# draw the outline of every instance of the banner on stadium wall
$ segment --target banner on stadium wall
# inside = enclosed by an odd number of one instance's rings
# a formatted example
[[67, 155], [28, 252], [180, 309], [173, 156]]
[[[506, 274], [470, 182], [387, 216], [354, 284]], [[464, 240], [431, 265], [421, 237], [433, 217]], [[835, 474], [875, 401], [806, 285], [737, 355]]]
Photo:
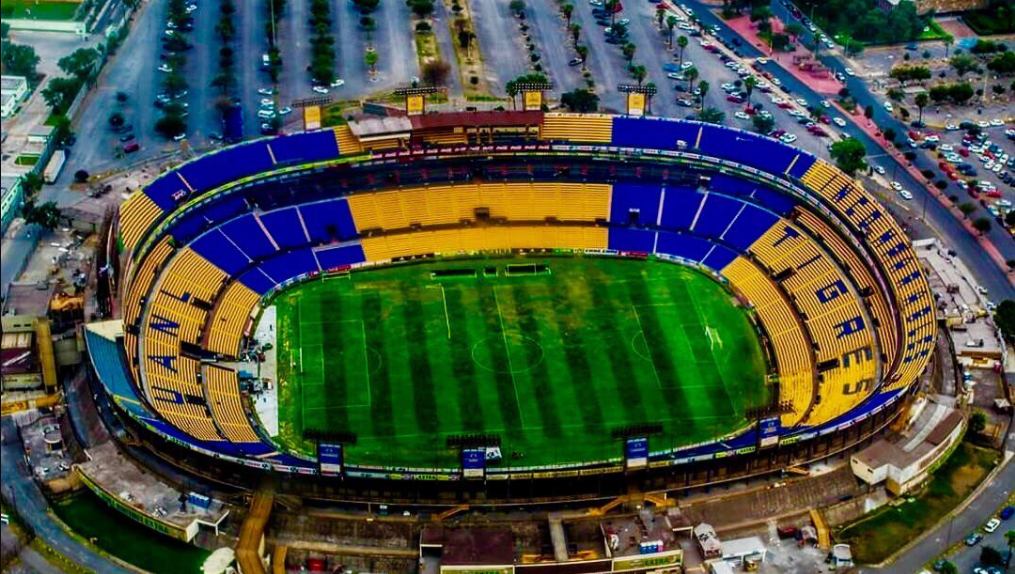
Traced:
[[318, 453], [319, 471], [322, 476], [337, 476], [341, 474], [343, 470], [343, 449], [341, 444], [322, 443], [318, 443]]
[[780, 421], [778, 417], [773, 417], [759, 421], [758, 425], [759, 447], [763, 448], [776, 445], [778, 442], [778, 437], [780, 429]]
[[464, 478], [471, 479], [482, 479], [485, 475], [486, 451], [485, 447], [478, 449], [462, 449], [462, 473]]
[[631, 92], [628, 94], [627, 101], [628, 115], [637, 116], [639, 117], [645, 115], [646, 103], [646, 97], [645, 93]]
[[526, 91], [523, 95], [523, 103], [525, 111], [540, 110], [542, 105], [542, 91]]
[[419, 115], [424, 113], [425, 109], [425, 104], [424, 95], [420, 94], [415, 95], [408, 95], [406, 98], [406, 109], [408, 115]]
[[625, 465], [628, 470], [639, 469], [647, 466], [649, 449], [647, 437], [628, 438], [625, 443]]

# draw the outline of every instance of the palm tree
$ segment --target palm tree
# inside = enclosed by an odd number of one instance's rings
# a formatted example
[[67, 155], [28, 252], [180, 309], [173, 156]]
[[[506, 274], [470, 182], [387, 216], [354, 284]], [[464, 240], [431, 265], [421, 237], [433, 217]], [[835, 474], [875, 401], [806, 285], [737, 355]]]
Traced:
[[637, 65], [630, 68], [632, 76], [640, 87], [644, 81], [647, 75], [647, 71], [644, 65]]
[[657, 5], [656, 14], [657, 25], [661, 31], [664, 21], [666, 14], [666, 8], [660, 4], [661, 5]]
[[561, 8], [561, 14], [565, 17], [566, 21], [566, 26], [570, 27], [571, 23], [571, 19], [573, 14], [574, 8], [574, 4], [564, 4]]
[[574, 48], [578, 56], [581, 60], [582, 68], [583, 73], [586, 69], [586, 62], [589, 52], [589, 48], [584, 45], [579, 45]]
[[703, 79], [699, 84], [698, 88], [701, 93], [700, 94], [699, 110], [704, 107], [705, 98], [710, 88], [709, 82]]
[[689, 42], [687, 37], [684, 35], [682, 35], [677, 38], [677, 43], [679, 50], [679, 59], [681, 66], [683, 62], [683, 53]]
[[757, 83], [757, 79], [753, 76], [749, 76], [745, 79], [743, 84], [747, 95], [746, 102], [748, 108], [752, 107], [751, 106], [751, 97], [754, 89]]
[[684, 77], [688, 80], [689, 84], [688, 90], [693, 94], [694, 88], [694, 84], [699, 76], [699, 71], [695, 67], [691, 67], [684, 72]]
[[669, 15], [666, 19], [666, 23], [668, 30], [668, 46], [671, 50], [673, 46], [673, 31], [678, 21], [674, 15]]
[[929, 102], [929, 95], [925, 92], [919, 92], [914, 98], [914, 104], [918, 107], [919, 115], [919, 120], [922, 124], [922, 112], [925, 107]]
[[623, 55], [627, 61], [629, 67], [631, 66], [633, 59], [637, 49], [636, 45], [630, 42], [628, 42], [623, 46], [622, 51]]
[[376, 51], [372, 50], [368, 50], [364, 56], [364, 61], [366, 65], [370, 67], [370, 71], [372, 75], [376, 73], [376, 65], [378, 62], [378, 55]]
[[617, 8], [620, 0], [607, 0], [604, 5], [606, 9], [611, 15], [611, 25], [615, 23]]
[[570, 30], [574, 44], [577, 45], [580, 37], [581, 29], [581, 25], [577, 23], [570, 24]]

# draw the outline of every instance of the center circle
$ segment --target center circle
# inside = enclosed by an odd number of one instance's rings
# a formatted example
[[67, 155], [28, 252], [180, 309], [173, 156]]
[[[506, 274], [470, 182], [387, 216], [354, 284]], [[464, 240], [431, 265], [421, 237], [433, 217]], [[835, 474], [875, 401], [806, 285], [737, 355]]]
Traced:
[[[477, 342], [472, 348], [471, 355], [473, 362], [482, 369], [495, 373], [510, 374], [518, 374], [530, 371], [542, 363], [544, 356], [542, 345], [535, 339], [517, 332], [506, 332], [501, 335], [497, 335], [485, 338]], [[507, 353], [506, 361], [500, 364], [494, 359], [495, 355], [503, 352]], [[491, 353], [479, 352], [485, 348], [491, 348]]]

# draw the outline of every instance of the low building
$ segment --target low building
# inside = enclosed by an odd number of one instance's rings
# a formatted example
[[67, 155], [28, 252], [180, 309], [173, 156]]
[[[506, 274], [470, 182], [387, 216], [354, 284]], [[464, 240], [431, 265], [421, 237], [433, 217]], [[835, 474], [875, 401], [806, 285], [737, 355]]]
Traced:
[[751, 563], [758, 565], [764, 562], [767, 556], [767, 549], [762, 540], [756, 536], [745, 538], [730, 540], [721, 543], [721, 552], [723, 561], [738, 567]]
[[56, 368], [53, 343], [48, 319], [28, 316], [11, 315], [2, 318], [2, 337], [0, 337], [0, 387], [4, 392], [13, 391], [30, 391], [43, 389], [47, 392], [55, 392], [57, 388]]
[[966, 422], [960, 412], [947, 403], [947, 397], [940, 397], [939, 402], [929, 401], [922, 405], [913, 425], [894, 442], [883, 438], [862, 451], [851, 456], [851, 467], [856, 477], [869, 485], [885, 484], [888, 491], [898, 496], [913, 489], [927, 478], [929, 469], [960, 440]]
[[2, 106], [0, 106], [0, 116], [7, 118], [13, 116], [21, 101], [25, 100], [29, 93], [29, 86], [26, 78], [21, 76], [12, 76], [4, 75], [0, 77], [0, 96], [2, 96]]
[[9, 225], [17, 215], [24, 201], [24, 195], [21, 176], [17, 175], [3, 175], [0, 179], [0, 235], [5, 233]]

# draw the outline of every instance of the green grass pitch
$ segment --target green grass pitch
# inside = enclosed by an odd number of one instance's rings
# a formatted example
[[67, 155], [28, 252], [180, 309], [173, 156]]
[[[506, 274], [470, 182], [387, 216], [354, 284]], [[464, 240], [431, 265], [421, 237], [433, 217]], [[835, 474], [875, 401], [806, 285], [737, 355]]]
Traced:
[[[620, 456], [622, 446], [611, 438], [611, 430], [628, 424], [661, 423], [664, 432], [651, 438], [652, 450], [702, 442], [745, 427], [745, 409], [769, 403], [764, 354], [748, 317], [723, 288], [703, 273], [671, 263], [610, 258], [530, 257], [443, 260], [384, 268], [316, 280], [297, 287], [277, 297], [280, 442], [286, 447], [313, 453], [313, 443], [303, 438], [304, 430], [356, 433], [357, 444], [346, 448], [346, 461], [352, 464], [443, 469], [458, 466], [457, 455], [445, 447], [447, 435], [471, 433], [498, 434], [504, 459], [497, 466], [531, 466], [600, 461]], [[547, 271], [533, 274], [508, 273], [508, 265], [545, 264]], [[468, 276], [434, 276], [438, 270], [464, 270]]]

